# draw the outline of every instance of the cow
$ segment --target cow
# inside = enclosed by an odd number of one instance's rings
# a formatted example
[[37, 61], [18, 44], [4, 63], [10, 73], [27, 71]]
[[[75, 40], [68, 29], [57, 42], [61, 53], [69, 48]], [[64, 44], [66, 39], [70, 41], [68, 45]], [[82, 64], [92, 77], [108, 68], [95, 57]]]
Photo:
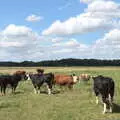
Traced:
[[54, 75], [54, 84], [62, 86], [68, 86], [69, 89], [72, 89], [74, 84], [77, 83], [78, 79], [78, 76], [75, 76], [75, 74], [71, 75], [60, 75], [62, 74], [58, 75], [60, 74], [56, 75], [58, 74]]
[[91, 76], [87, 74], [81, 74], [79, 77], [79, 84], [80, 82], [81, 81], [88, 82], [90, 80]]
[[35, 94], [39, 93], [38, 94], [40, 93], [40, 87], [45, 83], [47, 86], [49, 96], [51, 93], [53, 82], [54, 78], [54, 74], [52, 73], [47, 73], [45, 74], [29, 74], [27, 75], [28, 79], [31, 79], [34, 89]]
[[92, 77], [93, 79], [93, 87], [96, 97], [96, 104], [98, 104], [98, 95], [100, 94], [102, 98], [102, 103], [103, 101], [104, 107], [103, 114], [106, 113], [108, 108], [109, 108], [109, 111], [112, 112], [112, 105], [114, 94], [115, 83], [114, 83], [113, 79], [109, 77], [105, 77], [101, 75], [100, 75], [96, 77]]
[[6, 93], [6, 88], [9, 84], [10, 85], [12, 89], [12, 93], [15, 93], [16, 88], [20, 80], [25, 79], [26, 80], [27, 79], [26, 72], [24, 71], [16, 71], [14, 74], [10, 75], [0, 75], [0, 83], [1, 91], [1, 95], [5, 95]]

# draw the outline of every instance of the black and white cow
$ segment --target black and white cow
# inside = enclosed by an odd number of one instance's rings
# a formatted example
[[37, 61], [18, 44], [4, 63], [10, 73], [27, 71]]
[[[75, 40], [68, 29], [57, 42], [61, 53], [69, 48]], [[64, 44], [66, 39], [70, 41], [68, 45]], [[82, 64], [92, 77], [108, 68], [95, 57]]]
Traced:
[[114, 90], [115, 84], [113, 80], [111, 80], [113, 79], [109, 77], [105, 77], [101, 75], [100, 75], [96, 77], [92, 77], [94, 82], [93, 86], [96, 97], [96, 102], [98, 105], [98, 95], [100, 94], [102, 98], [102, 103], [103, 101], [104, 107], [103, 114], [107, 112], [107, 108], [109, 108], [110, 112], [112, 112], [112, 105], [114, 94]]
[[29, 80], [30, 78], [34, 87], [34, 90], [35, 94], [40, 93], [40, 87], [45, 83], [46, 83], [48, 91], [48, 94], [51, 94], [52, 87], [54, 80], [54, 74], [52, 73], [48, 73], [44, 74], [40, 74], [42, 75], [38, 74], [28, 74], [27, 76]]

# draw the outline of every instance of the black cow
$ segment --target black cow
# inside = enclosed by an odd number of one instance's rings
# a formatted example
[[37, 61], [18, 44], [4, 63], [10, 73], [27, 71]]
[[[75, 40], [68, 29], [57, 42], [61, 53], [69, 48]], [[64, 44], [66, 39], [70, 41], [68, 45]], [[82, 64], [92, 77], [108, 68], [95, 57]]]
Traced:
[[96, 77], [93, 77], [94, 83], [94, 90], [96, 97], [96, 102], [98, 105], [98, 95], [101, 94], [103, 103], [104, 105], [104, 109], [103, 114], [107, 112], [107, 108], [109, 108], [110, 112], [112, 112], [112, 105], [114, 94], [114, 89], [115, 85], [113, 80], [111, 80], [113, 79], [109, 77], [105, 77], [101, 75], [100, 75]]
[[46, 83], [47, 84], [48, 94], [51, 94], [52, 87], [54, 80], [54, 74], [50, 73], [46, 73], [48, 74], [40, 74], [42, 75], [38, 74], [28, 74], [27, 78], [28, 77], [29, 80], [30, 78], [34, 87], [35, 93], [35, 94], [40, 93], [40, 87], [44, 84], [42, 83]]
[[12, 93], [14, 93], [18, 84], [19, 81], [23, 79], [27, 79], [26, 72], [24, 71], [18, 71], [16, 72], [12, 75], [1, 75], [0, 78], [0, 83], [1, 91], [1, 95], [5, 95], [6, 91], [7, 84], [8, 86], [9, 84], [12, 88]]

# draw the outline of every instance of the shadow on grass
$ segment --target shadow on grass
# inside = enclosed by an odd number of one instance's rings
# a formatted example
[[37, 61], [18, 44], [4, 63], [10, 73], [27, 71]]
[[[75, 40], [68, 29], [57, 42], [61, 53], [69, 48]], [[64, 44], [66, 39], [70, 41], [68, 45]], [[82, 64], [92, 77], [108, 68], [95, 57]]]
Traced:
[[15, 95], [19, 94], [23, 94], [25, 92], [19, 91], [16, 92], [11, 94]]
[[[59, 94], [61, 92], [58, 90], [54, 90], [56, 91], [52, 91], [52, 94]], [[40, 91], [40, 94], [48, 94], [48, 92], [46, 91]]]
[[120, 105], [116, 105], [118, 104], [113, 103], [113, 112], [116, 113], [120, 113]]

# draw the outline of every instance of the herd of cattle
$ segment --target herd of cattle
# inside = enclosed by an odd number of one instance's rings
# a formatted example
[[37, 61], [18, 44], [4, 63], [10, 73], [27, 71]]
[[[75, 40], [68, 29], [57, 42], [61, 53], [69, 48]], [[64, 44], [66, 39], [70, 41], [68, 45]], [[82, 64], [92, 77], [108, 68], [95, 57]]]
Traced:
[[40, 87], [44, 84], [46, 84], [48, 90], [48, 94], [50, 95], [52, 90], [52, 87], [55, 85], [66, 86], [70, 89], [72, 89], [74, 84], [76, 84], [78, 82], [85, 81], [89, 81], [92, 77], [93, 81], [93, 89], [96, 96], [96, 104], [98, 104], [98, 96], [101, 95], [103, 104], [104, 104], [104, 108], [103, 113], [106, 113], [109, 108], [109, 112], [112, 112], [112, 105], [113, 101], [115, 84], [112, 78], [103, 76], [102, 75], [96, 76], [91, 76], [87, 74], [82, 74], [79, 76], [74, 75], [76, 74], [70, 75], [57, 74], [49, 73], [44, 73], [44, 70], [42, 69], [37, 69], [37, 73], [27, 73], [24, 71], [16, 71], [14, 74], [10, 75], [0, 75], [0, 79], [1, 95], [5, 95], [7, 86], [10, 85], [12, 89], [12, 93], [14, 93], [19, 82], [20, 81], [24, 79], [25, 80], [31, 80], [33, 85], [35, 94], [40, 93]]

